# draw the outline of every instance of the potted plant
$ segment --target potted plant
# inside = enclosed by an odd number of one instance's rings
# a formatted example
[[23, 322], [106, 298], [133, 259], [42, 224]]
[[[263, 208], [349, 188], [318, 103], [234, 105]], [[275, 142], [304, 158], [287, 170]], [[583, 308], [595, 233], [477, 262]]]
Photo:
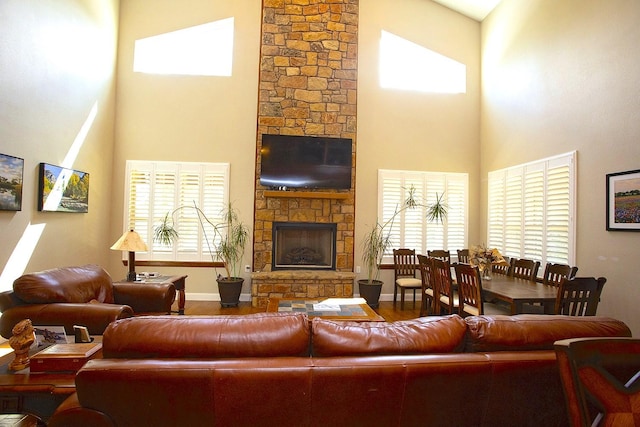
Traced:
[[[194, 209], [197, 214], [209, 252], [213, 262], [222, 261], [226, 275], [217, 274], [217, 279], [222, 307], [229, 307], [238, 305], [244, 279], [240, 275], [240, 269], [246, 246], [249, 239], [249, 229], [240, 219], [237, 211], [230, 202], [222, 213], [222, 221], [214, 224], [196, 204], [177, 207], [171, 214], [167, 213], [160, 225], [154, 228], [154, 240], [167, 245], [172, 245], [179, 237], [174, 227], [173, 216], [176, 212], [182, 209]], [[206, 231], [205, 223], [211, 225], [213, 232], [213, 236], [209, 236]]]
[[391, 233], [396, 216], [405, 210], [420, 207], [426, 207], [426, 219], [431, 222], [436, 221], [443, 222], [447, 215], [447, 208], [442, 200], [444, 193], [440, 195], [436, 194], [436, 200], [432, 205], [428, 205], [418, 202], [415, 197], [415, 187], [411, 186], [408, 190], [409, 194], [402, 206], [396, 207], [394, 214], [384, 223], [376, 222], [367, 233], [362, 241], [362, 260], [367, 272], [367, 278], [358, 280], [359, 290], [360, 295], [366, 300], [368, 305], [376, 309], [379, 305], [379, 299], [383, 283], [379, 278], [380, 272], [380, 266], [384, 256], [391, 244]]

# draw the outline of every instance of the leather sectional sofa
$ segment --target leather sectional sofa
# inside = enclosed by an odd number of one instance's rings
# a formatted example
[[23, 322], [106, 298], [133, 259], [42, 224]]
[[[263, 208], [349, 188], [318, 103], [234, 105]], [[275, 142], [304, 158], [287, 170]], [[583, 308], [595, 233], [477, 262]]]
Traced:
[[174, 284], [113, 283], [109, 274], [102, 268], [96, 265], [83, 265], [85, 266], [57, 268], [23, 275], [14, 281], [13, 290], [0, 293], [0, 335], [6, 338], [11, 337], [13, 326], [23, 319], [30, 319], [35, 326], [64, 326], [67, 333], [73, 333], [73, 325], [82, 325], [87, 327], [90, 334], [102, 335], [107, 325], [115, 320], [141, 314], [169, 314], [176, 295], [176, 290]]
[[311, 323], [305, 314], [263, 313], [243, 316], [185, 317], [152, 316], [123, 319], [108, 325], [103, 337], [103, 359], [91, 360], [76, 375], [76, 393], [63, 402], [49, 421], [49, 426], [294, 426], [563, 426], [569, 424], [553, 344], [562, 338], [599, 336], [631, 336], [625, 323], [606, 317], [574, 317], [538, 315], [460, 317], [456, 315], [427, 317], [398, 322], [342, 322], [315, 318]]

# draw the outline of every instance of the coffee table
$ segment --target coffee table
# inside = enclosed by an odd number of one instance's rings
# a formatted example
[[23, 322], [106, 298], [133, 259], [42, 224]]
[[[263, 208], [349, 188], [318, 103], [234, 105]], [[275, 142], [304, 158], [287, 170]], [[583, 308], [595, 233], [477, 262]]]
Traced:
[[368, 306], [363, 298], [317, 298], [313, 299], [299, 298], [286, 299], [282, 298], [270, 298], [267, 307], [267, 312], [299, 312], [306, 313], [310, 319], [314, 317], [319, 317], [325, 319], [351, 321], [385, 321], [385, 319]]

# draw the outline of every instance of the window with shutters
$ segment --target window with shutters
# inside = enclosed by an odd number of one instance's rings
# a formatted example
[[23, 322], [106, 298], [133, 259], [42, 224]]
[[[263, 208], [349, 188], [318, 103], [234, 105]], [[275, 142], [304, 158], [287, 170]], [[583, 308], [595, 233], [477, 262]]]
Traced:
[[488, 245], [499, 249], [505, 255], [511, 257], [528, 258], [540, 261], [542, 266], [549, 262], [575, 265], [575, 163], [576, 151], [557, 156], [488, 173]]
[[[391, 246], [383, 261], [392, 264], [392, 249], [403, 248], [415, 249], [417, 253], [426, 254], [427, 250], [446, 249], [453, 251], [467, 247], [468, 213], [468, 173], [447, 173], [416, 171], [378, 170], [378, 216], [381, 224], [392, 218], [397, 209], [401, 211], [396, 217], [391, 228]], [[446, 220], [442, 223], [436, 221], [431, 222], [426, 219], [427, 207], [435, 202], [440, 195], [448, 209]], [[415, 189], [414, 197], [422, 206], [410, 209], [401, 209], [411, 187]]]
[[[138, 232], [149, 248], [147, 253], [136, 253], [136, 260], [212, 262], [211, 252], [203, 233], [212, 236], [213, 230], [209, 224], [200, 222], [196, 210], [190, 207], [197, 205], [213, 223], [220, 223], [221, 214], [228, 200], [229, 163], [218, 163], [127, 161], [126, 167], [125, 212], [124, 224]], [[166, 214], [172, 215], [175, 228], [179, 235], [178, 241], [172, 247], [153, 241], [154, 227], [161, 223]]]

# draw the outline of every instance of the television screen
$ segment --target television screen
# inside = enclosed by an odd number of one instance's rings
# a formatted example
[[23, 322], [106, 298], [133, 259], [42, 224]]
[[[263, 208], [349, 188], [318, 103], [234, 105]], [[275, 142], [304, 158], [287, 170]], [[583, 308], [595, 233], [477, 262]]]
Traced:
[[351, 189], [352, 152], [352, 140], [347, 138], [312, 137], [306, 136], [272, 135], [263, 134], [262, 139], [260, 184], [267, 187], [280, 189], [293, 188], [328, 189]]

